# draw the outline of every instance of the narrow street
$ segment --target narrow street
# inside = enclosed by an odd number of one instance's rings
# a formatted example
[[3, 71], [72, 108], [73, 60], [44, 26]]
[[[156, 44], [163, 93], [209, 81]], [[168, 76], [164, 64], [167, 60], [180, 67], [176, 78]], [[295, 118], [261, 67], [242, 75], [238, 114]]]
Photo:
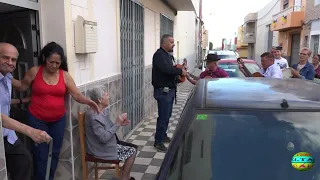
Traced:
[[[136, 129], [128, 139], [127, 142], [133, 143], [139, 145], [137, 157], [134, 165], [132, 169], [131, 176], [138, 180], [153, 180], [158, 172], [165, 155], [165, 153], [159, 152], [153, 147], [154, 139], [154, 134], [156, 129], [157, 113], [156, 111], [151, 118], [144, 120], [141, 126]], [[182, 111], [185, 105], [188, 96], [194, 86], [190, 83], [186, 81], [182, 84], [178, 86], [177, 100], [177, 104], [174, 104], [172, 115], [169, 123], [168, 132], [168, 136], [172, 137], [177, 125]], [[113, 171], [105, 171], [103, 170], [99, 172], [99, 179], [110, 179], [116, 173]]]

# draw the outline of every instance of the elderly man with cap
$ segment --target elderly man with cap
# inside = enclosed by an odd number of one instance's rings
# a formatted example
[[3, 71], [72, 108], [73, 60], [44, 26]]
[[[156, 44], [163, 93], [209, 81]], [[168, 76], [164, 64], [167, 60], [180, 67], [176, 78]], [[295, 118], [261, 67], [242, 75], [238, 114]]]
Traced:
[[195, 78], [191, 79], [190, 74], [188, 74], [187, 78], [189, 82], [190, 82], [195, 85], [197, 81], [197, 80], [207, 78], [222, 78], [229, 77], [226, 71], [219, 67], [218, 66], [218, 60], [219, 62], [220, 58], [218, 58], [217, 54], [208, 54], [206, 59], [204, 61], [208, 62], [207, 63], [207, 66], [205, 71], [200, 74], [199, 78]]
[[281, 48], [281, 46], [277, 46], [272, 52], [273, 52], [273, 55], [275, 59], [274, 62], [275, 60], [274, 64], [277, 64], [280, 68], [281, 69], [285, 68], [289, 68], [288, 63], [288, 62], [285, 58], [281, 57], [282, 46]]

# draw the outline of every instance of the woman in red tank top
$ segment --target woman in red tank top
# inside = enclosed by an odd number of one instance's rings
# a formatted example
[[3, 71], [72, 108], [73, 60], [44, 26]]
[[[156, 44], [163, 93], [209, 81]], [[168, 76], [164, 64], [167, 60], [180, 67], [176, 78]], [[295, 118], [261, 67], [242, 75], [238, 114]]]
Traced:
[[[65, 57], [63, 48], [55, 42], [51, 42], [44, 47], [41, 51], [38, 61], [39, 66], [32, 67], [27, 72], [23, 80], [19, 81], [14, 79], [11, 81], [14, 88], [24, 91], [30, 87], [32, 88], [31, 95], [31, 101], [29, 107], [29, 124], [33, 127], [47, 132], [53, 139], [52, 161], [50, 175], [50, 180], [53, 180], [57, 166], [62, 145], [65, 126], [66, 115], [65, 100], [66, 95], [70, 94], [77, 102], [88, 105], [95, 110], [98, 111], [98, 107], [96, 103], [83, 95], [76, 86], [74, 81], [68, 72], [67, 62]], [[45, 179], [48, 153], [48, 144], [42, 143], [33, 147], [33, 151], [35, 167], [35, 176], [36, 180], [41, 180]]]

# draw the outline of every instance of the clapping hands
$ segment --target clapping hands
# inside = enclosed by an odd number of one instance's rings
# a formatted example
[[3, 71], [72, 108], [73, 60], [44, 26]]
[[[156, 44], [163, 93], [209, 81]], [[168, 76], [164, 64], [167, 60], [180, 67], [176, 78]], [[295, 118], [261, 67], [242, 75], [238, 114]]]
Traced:
[[129, 121], [128, 118], [127, 113], [123, 113], [121, 114], [117, 117], [117, 118], [115, 123], [119, 126], [126, 126], [130, 123], [130, 119]]

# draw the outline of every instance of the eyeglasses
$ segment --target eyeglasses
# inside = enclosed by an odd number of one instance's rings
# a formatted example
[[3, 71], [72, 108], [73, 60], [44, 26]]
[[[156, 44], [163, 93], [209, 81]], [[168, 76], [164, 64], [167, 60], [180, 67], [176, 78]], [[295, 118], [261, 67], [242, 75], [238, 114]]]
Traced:
[[302, 55], [307, 56], [309, 54], [301, 53], [299, 54]]

